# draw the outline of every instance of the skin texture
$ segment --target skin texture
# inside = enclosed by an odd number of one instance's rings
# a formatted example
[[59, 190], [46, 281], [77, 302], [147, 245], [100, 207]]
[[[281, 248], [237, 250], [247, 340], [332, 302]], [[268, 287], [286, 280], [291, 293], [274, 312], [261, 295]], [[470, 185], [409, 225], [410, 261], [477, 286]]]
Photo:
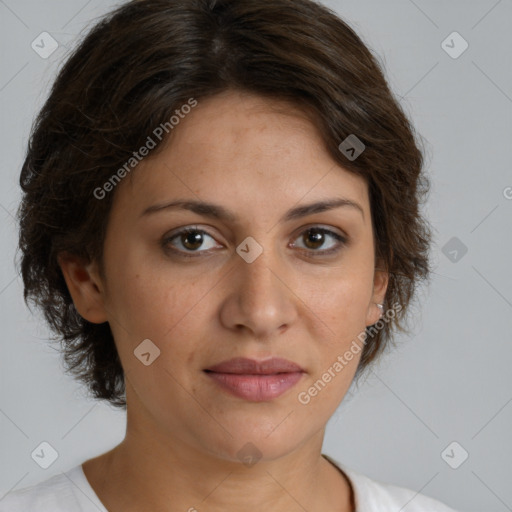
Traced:
[[[147, 158], [117, 186], [105, 244], [105, 281], [101, 279], [97, 266], [63, 254], [59, 262], [79, 314], [93, 323], [109, 321], [126, 376], [127, 430], [124, 441], [109, 452], [83, 463], [86, 476], [109, 512], [140, 510], [171, 511], [318, 511], [322, 510], [353, 511], [351, 488], [344, 474], [321, 456], [325, 426], [347, 392], [356, 371], [360, 352], [306, 406], [298, 401], [298, 394], [316, 382], [367, 326], [378, 321], [387, 283], [387, 274], [376, 269], [367, 183], [332, 160], [313, 124], [301, 112], [284, 103], [230, 91], [201, 102], [176, 126], [163, 152]], [[259, 402], [245, 400], [226, 393], [204, 373], [203, 369], [236, 356], [264, 359], [275, 355], [296, 362], [305, 370], [299, 383], [274, 400]], [[147, 207], [177, 199], [202, 200], [221, 205], [235, 213], [236, 221], [223, 221], [182, 210], [165, 210], [140, 216]], [[363, 208], [340, 207], [282, 223], [281, 218], [292, 207], [338, 197], [350, 198]], [[150, 339], [160, 350], [160, 356], [147, 367], [133, 353], [144, 339]], [[250, 235], [264, 250], [256, 260], [248, 264], [235, 250]], [[247, 468], [236, 454], [249, 441], [262, 453], [260, 461]], [[316, 242], [306, 229], [320, 226], [349, 238], [345, 246], [328, 234]], [[191, 238], [170, 236], [186, 226], [206, 231], [202, 245]], [[339, 245], [339, 252], [329, 255], [314, 255]], [[184, 253], [201, 255], [186, 260], [170, 248]]]

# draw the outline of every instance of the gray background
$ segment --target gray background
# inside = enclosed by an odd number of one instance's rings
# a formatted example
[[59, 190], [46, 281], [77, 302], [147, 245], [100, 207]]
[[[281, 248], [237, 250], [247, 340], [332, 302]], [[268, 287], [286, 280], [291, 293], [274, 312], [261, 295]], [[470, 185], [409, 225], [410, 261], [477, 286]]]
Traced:
[[[394, 0], [348, 1], [331, 0], [323, 2], [345, 17], [384, 63], [388, 80], [419, 132], [427, 140], [427, 167], [434, 183], [426, 211], [436, 230], [433, 251], [435, 274], [431, 287], [422, 289], [413, 322], [414, 335], [398, 337], [398, 348], [382, 360], [366, 380], [352, 390], [329, 423], [323, 452], [374, 479], [405, 486], [436, 498], [461, 511], [512, 512], [512, 341], [512, 280], [510, 269], [512, 250], [512, 147], [512, 4], [511, 0], [459, 1]], [[58, 353], [45, 342], [49, 334], [39, 314], [32, 316], [23, 303], [21, 280], [13, 268], [17, 235], [13, 216], [20, 197], [18, 179], [31, 122], [43, 102], [58, 66], [81, 33], [116, 3], [102, 0], [35, 1], [0, 0], [1, 73], [0, 86], [1, 121], [1, 152], [0, 227], [1, 231], [0, 292], [2, 322], [0, 408], [0, 498], [8, 490], [34, 484], [115, 446], [124, 436], [125, 416], [106, 405], [89, 400], [76, 382], [62, 373]], [[41, 469], [30, 456], [41, 441], [50, 442], [60, 456], [47, 470]], [[45, 30], [59, 42], [59, 47], [47, 60], [40, 57], [30, 45]], [[470, 44], [458, 58], [450, 57], [440, 44], [455, 30]], [[443, 458], [455, 466], [462, 461], [463, 449], [470, 457], [455, 470]], [[443, 452], [454, 440], [461, 446]], [[461, 42], [447, 39], [456, 51]], [[445, 245], [455, 236], [455, 246]], [[461, 257], [462, 243], [468, 252]]]

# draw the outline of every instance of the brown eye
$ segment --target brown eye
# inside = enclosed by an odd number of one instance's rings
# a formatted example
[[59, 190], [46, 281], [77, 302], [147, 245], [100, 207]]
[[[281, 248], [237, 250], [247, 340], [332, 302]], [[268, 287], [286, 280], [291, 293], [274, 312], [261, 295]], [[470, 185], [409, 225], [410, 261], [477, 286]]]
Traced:
[[310, 249], [317, 249], [323, 245], [325, 241], [325, 233], [321, 230], [316, 228], [312, 228], [304, 232], [305, 236], [304, 238], [306, 246]]
[[[347, 239], [339, 234], [331, 230], [319, 227], [313, 227], [307, 229], [301, 233], [297, 240], [302, 240], [304, 245], [303, 247], [297, 246], [299, 248], [304, 248], [313, 256], [321, 256], [339, 252], [343, 246], [347, 244]], [[329, 241], [329, 239], [336, 241], [331, 243], [323, 250], [317, 250], [321, 247], [325, 246]]]
[[203, 235], [199, 232], [186, 232], [179, 235], [180, 239], [184, 247], [190, 250], [195, 250], [199, 248], [203, 243]]
[[[195, 228], [187, 228], [175, 233], [171, 236], [165, 238], [162, 242], [163, 249], [168, 249], [184, 257], [190, 257], [199, 256], [210, 251], [213, 247], [219, 247], [214, 243], [210, 242], [210, 247], [207, 244], [208, 239], [214, 240], [212, 236], [205, 231]], [[198, 250], [202, 248], [204, 250]]]

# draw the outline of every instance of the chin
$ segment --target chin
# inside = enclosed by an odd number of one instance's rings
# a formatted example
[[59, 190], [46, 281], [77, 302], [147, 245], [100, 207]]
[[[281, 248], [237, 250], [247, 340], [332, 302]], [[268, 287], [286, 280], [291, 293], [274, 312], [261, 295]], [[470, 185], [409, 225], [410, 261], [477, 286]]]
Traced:
[[253, 465], [259, 461], [272, 461], [283, 457], [292, 452], [305, 442], [309, 436], [303, 431], [298, 431], [296, 422], [291, 421], [291, 414], [289, 420], [282, 421], [289, 413], [280, 415], [279, 420], [268, 422], [256, 421], [250, 425], [245, 422], [237, 426], [235, 422], [224, 423], [225, 427], [232, 435], [224, 431], [225, 435], [220, 436], [215, 439], [211, 437], [204, 441], [204, 447], [212, 455], [220, 459], [231, 462], [241, 463], [247, 466]]

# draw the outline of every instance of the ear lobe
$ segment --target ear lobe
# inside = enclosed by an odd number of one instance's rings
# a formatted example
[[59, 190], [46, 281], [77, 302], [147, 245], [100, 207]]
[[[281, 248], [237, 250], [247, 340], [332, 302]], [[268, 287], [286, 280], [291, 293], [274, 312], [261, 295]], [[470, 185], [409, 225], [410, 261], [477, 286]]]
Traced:
[[389, 281], [389, 273], [384, 270], [376, 270], [374, 275], [373, 292], [372, 298], [368, 309], [366, 323], [367, 326], [375, 324], [381, 318], [383, 310], [376, 305], [384, 303], [384, 301]]
[[78, 256], [65, 253], [60, 253], [57, 258], [69, 291], [73, 300], [75, 307], [80, 315], [89, 322], [99, 324], [107, 321], [106, 311], [104, 305], [103, 289], [96, 262], [88, 263]]

